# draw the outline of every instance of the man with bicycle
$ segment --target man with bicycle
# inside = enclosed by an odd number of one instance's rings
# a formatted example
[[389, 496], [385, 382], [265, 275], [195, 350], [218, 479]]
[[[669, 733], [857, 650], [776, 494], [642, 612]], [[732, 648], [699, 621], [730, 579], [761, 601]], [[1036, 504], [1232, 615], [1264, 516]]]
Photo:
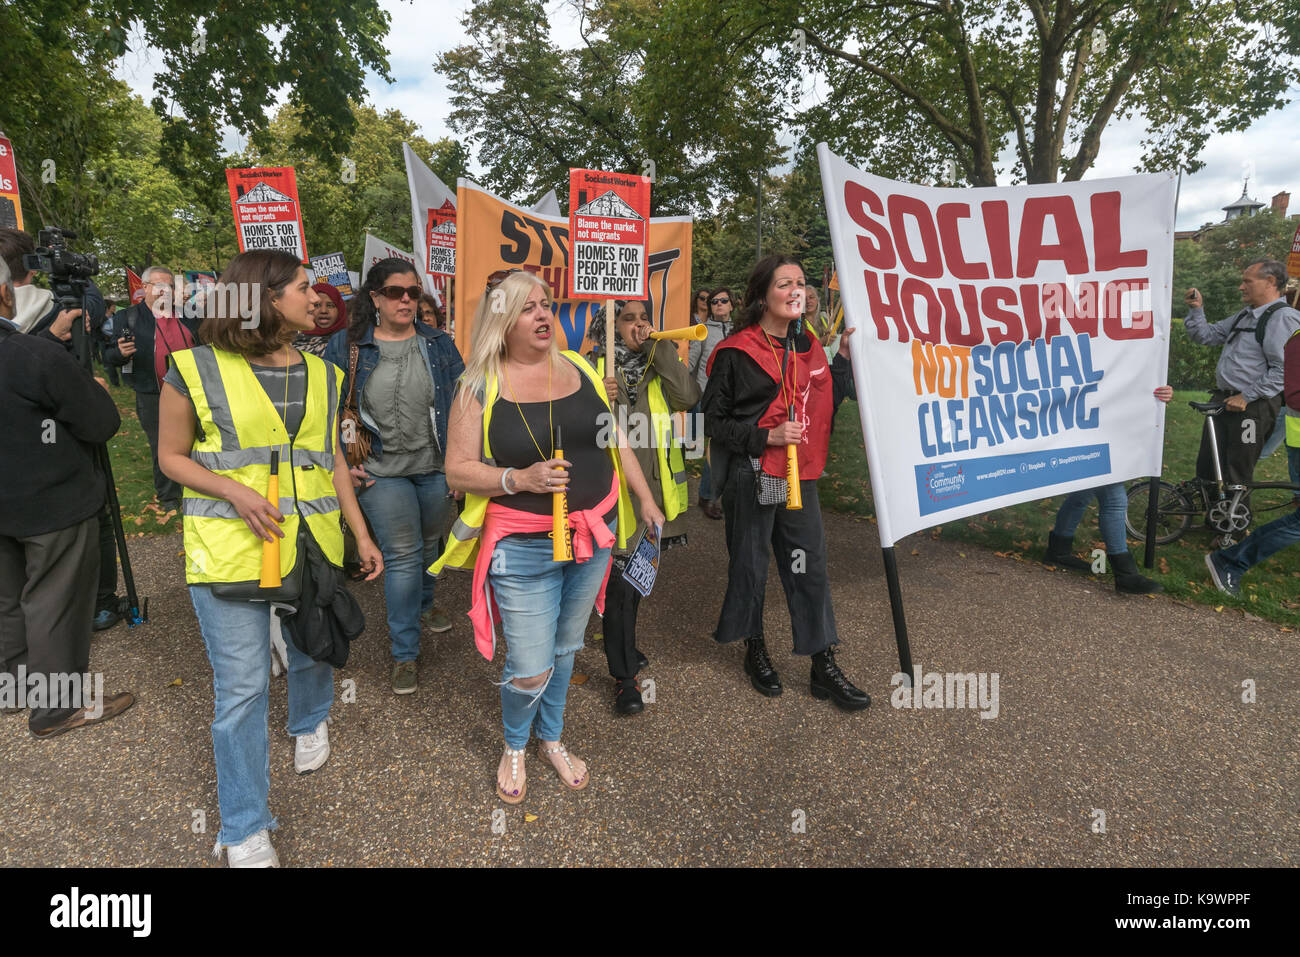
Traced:
[[[1239, 594], [1241, 578], [1249, 568], [1288, 546], [1300, 542], [1300, 498], [1295, 510], [1257, 529], [1237, 545], [1206, 554], [1205, 561], [1215, 585], [1223, 592], [1235, 596]], [[1300, 331], [1294, 330], [1284, 346], [1284, 398], [1288, 411], [1285, 437], [1292, 485], [1300, 485]]]
[[[1286, 343], [1300, 327], [1300, 312], [1288, 307], [1283, 296], [1287, 278], [1285, 265], [1273, 260], [1257, 260], [1243, 271], [1240, 290], [1247, 307], [1231, 318], [1213, 324], [1206, 321], [1200, 290], [1190, 288], [1184, 300], [1190, 308], [1183, 325], [1191, 339], [1199, 344], [1224, 346], [1216, 368], [1215, 399], [1225, 401], [1226, 410], [1217, 416], [1216, 431], [1223, 478], [1229, 485], [1250, 483], [1264, 443], [1274, 427], [1280, 411], [1283, 386], [1283, 354]], [[1197, 460], [1197, 477], [1214, 482], [1215, 474], [1207, 420]]]

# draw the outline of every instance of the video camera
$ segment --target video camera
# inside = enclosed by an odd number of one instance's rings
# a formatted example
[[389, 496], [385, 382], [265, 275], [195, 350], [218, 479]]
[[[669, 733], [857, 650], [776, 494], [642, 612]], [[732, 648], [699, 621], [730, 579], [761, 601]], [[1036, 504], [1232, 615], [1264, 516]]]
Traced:
[[56, 300], [63, 309], [81, 308], [85, 292], [90, 283], [90, 277], [99, 274], [99, 264], [96, 256], [74, 253], [68, 249], [66, 240], [77, 238], [75, 233], [56, 226], [40, 230], [38, 235], [39, 243], [35, 253], [23, 255], [23, 264], [26, 269], [48, 273], [50, 286]]

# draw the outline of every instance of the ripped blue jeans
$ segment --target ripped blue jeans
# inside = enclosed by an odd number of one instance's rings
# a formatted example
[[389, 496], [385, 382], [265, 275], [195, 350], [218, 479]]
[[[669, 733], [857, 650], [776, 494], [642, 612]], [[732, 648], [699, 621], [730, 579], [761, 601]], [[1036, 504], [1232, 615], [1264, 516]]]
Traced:
[[[609, 548], [596, 550], [592, 558], [582, 563], [553, 561], [550, 538], [527, 539], [512, 535], [496, 543], [488, 576], [497, 604], [507, 650], [500, 694], [505, 742], [510, 749], [522, 749], [527, 745], [531, 730], [541, 741], [560, 741], [563, 728], [563, 717], [576, 651], [582, 648], [586, 627], [612, 554]], [[511, 679], [545, 676], [545, 683], [535, 690], [520, 689]]]

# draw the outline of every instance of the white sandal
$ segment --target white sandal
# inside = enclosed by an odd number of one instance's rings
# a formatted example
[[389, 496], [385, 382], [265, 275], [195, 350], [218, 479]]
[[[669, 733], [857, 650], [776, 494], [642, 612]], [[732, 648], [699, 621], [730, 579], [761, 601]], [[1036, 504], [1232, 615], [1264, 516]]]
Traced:
[[552, 748], [544, 748], [539, 741], [539, 754], [547, 760], [555, 770], [558, 777], [570, 790], [582, 790], [590, 783], [590, 767], [578, 783], [571, 783], [550, 760], [549, 755], [557, 753], [561, 754], [572, 775], [578, 775], [566, 749], [562, 744], [557, 742], [556, 746]]
[[[505, 802], [512, 805], [519, 804], [525, 799], [527, 784], [526, 778], [521, 788], [514, 794], [507, 793], [498, 785], [498, 796]], [[505, 753], [511, 757], [511, 782], [518, 781], [519, 760], [525, 755], [525, 749], [512, 749], [505, 747]]]

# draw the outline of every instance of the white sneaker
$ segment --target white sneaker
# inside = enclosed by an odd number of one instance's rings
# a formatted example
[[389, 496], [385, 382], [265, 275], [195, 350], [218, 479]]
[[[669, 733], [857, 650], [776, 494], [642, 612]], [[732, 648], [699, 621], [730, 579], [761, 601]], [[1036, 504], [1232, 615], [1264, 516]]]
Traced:
[[229, 845], [226, 849], [229, 868], [263, 868], [280, 867], [278, 856], [270, 841], [268, 830], [264, 829], [255, 833], [237, 845]]
[[296, 736], [294, 761], [296, 773], [303, 774], [312, 772], [325, 764], [330, 755], [327, 722], [322, 720], [313, 733]]

